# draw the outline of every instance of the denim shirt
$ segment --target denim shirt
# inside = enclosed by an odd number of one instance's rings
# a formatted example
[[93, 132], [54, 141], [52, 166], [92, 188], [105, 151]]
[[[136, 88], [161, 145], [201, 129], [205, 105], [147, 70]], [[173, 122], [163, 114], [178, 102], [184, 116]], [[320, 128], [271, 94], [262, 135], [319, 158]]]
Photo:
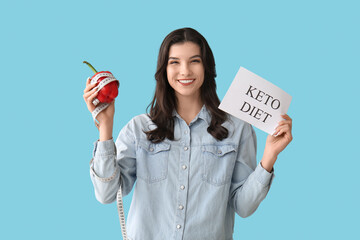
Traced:
[[[222, 124], [229, 132], [228, 137], [220, 142], [206, 131], [212, 118], [204, 105], [198, 114], [189, 125], [174, 111], [174, 141], [166, 139], [162, 143], [154, 144], [147, 140], [146, 135], [143, 130], [147, 131], [156, 127], [147, 115], [143, 114], [135, 117], [121, 130], [115, 144], [113, 140], [101, 141], [95, 141], [94, 146], [91, 176], [97, 200], [104, 204], [115, 201], [120, 182], [124, 197], [134, 188], [133, 196], [127, 219], [127, 232], [130, 240], [229, 240], [233, 239], [235, 212], [242, 217], [246, 217], [252, 214], [267, 195], [274, 175], [273, 170], [270, 174], [256, 162], [256, 136], [252, 126], [230, 115], [229, 120]], [[111, 181], [101, 181], [115, 175]]]

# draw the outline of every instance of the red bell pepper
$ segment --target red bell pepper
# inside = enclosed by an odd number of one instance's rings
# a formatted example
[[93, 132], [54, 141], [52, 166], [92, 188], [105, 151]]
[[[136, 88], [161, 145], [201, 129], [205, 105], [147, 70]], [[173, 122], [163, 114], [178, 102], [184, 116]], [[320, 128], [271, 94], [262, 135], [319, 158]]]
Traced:
[[[114, 81], [107, 84], [103, 87], [102, 87], [97, 96], [97, 98], [100, 102], [105, 103], [110, 103], [117, 97], [118, 93], [119, 82], [118, 81]], [[95, 74], [96, 75], [92, 76], [90, 81], [97, 75], [101, 73], [107, 73], [112, 74], [111, 72], [107, 71], [105, 71], [97, 72], [95, 68], [89, 63], [85, 61], [83, 63], [87, 64], [94, 72]], [[97, 81], [97, 83], [99, 83], [106, 78], [108, 77], [106, 76], [102, 77], [100, 77]]]

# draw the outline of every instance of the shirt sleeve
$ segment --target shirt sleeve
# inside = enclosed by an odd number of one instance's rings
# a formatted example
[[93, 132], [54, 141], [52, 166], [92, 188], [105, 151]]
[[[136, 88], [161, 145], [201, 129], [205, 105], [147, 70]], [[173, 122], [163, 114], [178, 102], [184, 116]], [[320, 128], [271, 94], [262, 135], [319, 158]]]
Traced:
[[274, 171], [269, 173], [260, 164], [256, 164], [256, 136], [255, 132], [250, 124], [245, 124], [241, 137], [234, 169], [230, 190], [230, 194], [229, 198], [230, 204], [235, 210], [238, 215], [242, 217], [247, 217], [254, 213], [263, 199], [265, 198], [270, 188], [274, 175]]
[[136, 179], [136, 150], [134, 136], [132, 130], [131, 124], [129, 123], [121, 130], [115, 143], [112, 139], [105, 141], [97, 141], [94, 143], [93, 158], [90, 163], [90, 177], [94, 186], [95, 196], [98, 201], [105, 204], [115, 201], [117, 192], [121, 183], [122, 191], [122, 195], [125, 196], [130, 192]]

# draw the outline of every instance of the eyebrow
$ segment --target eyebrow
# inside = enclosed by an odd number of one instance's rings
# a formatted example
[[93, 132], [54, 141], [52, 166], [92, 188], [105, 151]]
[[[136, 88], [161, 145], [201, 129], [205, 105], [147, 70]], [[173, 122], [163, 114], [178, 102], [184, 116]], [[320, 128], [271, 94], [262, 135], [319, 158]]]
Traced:
[[[199, 57], [200, 58], [202, 57], [199, 55], [195, 55], [191, 57], [190, 58], [190, 59]], [[169, 61], [171, 59], [178, 59], [180, 58], [173, 57], [169, 57]]]

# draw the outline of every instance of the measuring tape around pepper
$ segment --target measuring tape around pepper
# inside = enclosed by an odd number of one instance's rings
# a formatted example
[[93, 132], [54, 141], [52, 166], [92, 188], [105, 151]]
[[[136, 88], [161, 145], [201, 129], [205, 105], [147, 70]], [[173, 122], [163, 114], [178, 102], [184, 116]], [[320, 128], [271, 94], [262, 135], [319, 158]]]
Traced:
[[[111, 72], [107, 71], [97, 72], [95, 68], [89, 63], [85, 61], [83, 62], [86, 64], [94, 71], [95, 75], [91, 78], [90, 83], [90, 84], [94, 84], [98, 83], [97, 89], [96, 92], [99, 92], [98, 96], [92, 102], [96, 107], [92, 112], [92, 116], [95, 124], [98, 129], [99, 127], [99, 123], [98, 123], [96, 118], [99, 113], [108, 107], [111, 102], [117, 97], [118, 93], [119, 81], [113, 76]], [[109, 84], [116, 81], [116, 85], [113, 84], [109, 85]], [[106, 86], [108, 87], [102, 91], [101, 90]]]
[[[97, 121], [96, 116], [102, 111], [108, 107], [110, 102], [112, 102], [117, 96], [118, 92], [117, 88], [119, 87], [119, 81], [113, 76], [111, 72], [106, 71], [102, 72], [97, 72], [93, 66], [89, 62], [84, 61], [96, 74], [90, 79], [90, 84], [94, 84], [99, 82], [96, 92], [100, 92], [105, 86], [116, 81], [117, 85], [115, 89], [113, 85], [113, 92], [110, 91], [109, 94], [111, 96], [102, 96], [95, 98], [92, 102], [96, 107], [92, 112], [92, 116], [94, 121], [97, 128], [99, 128], [99, 125]], [[122, 234], [124, 240], [128, 240], [126, 229], [125, 216], [123, 206], [122, 195], [121, 182], [116, 195], [117, 207], [119, 218]], [[103, 182], [107, 182], [113, 180], [117, 174], [117, 169], [111, 177], [107, 178], [102, 178], [98, 177], [94, 171], [90, 165], [91, 171], [94, 176]], [[91, 166], [93, 159], [90, 161]]]
[[[119, 86], [119, 81], [110, 73], [99, 73], [93, 77], [90, 82], [90, 84], [94, 84], [97, 83], [100, 78], [104, 78], [98, 84], [96, 92], [98, 92], [108, 84], [112, 82], [117, 82]], [[96, 126], [98, 126], [98, 124], [96, 118], [98, 114], [109, 106], [109, 103], [104, 102], [100, 102], [98, 98], [95, 98], [92, 103], [97, 107], [92, 111], [92, 116]]]

